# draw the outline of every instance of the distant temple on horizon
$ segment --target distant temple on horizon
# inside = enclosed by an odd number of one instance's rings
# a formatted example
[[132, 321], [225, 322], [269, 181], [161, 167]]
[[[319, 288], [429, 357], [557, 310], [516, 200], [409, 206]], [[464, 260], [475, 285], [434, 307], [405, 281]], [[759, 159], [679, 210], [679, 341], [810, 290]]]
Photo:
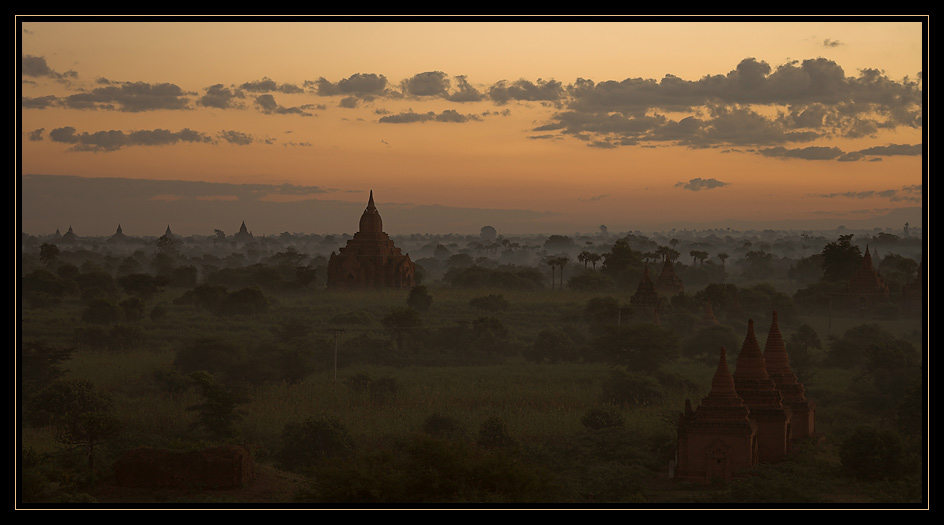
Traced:
[[327, 289], [360, 290], [387, 288], [403, 289], [413, 287], [415, 283], [415, 266], [408, 254], [402, 254], [400, 250], [383, 230], [381, 217], [374, 203], [372, 189], [367, 206], [360, 219], [359, 230], [337, 254], [331, 253], [327, 269]]

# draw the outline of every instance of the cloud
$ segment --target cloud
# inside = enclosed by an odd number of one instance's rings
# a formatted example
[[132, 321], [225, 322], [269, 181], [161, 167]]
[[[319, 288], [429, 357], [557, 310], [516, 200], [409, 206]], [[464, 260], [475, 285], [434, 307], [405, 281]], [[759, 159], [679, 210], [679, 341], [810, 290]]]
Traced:
[[921, 202], [923, 197], [922, 192], [924, 188], [920, 185], [903, 186], [900, 190], [893, 189], [873, 191], [843, 192], [839, 192], [820, 194], [811, 194], [808, 196], [833, 199], [831, 198], [860, 199], [881, 198], [886, 199], [892, 202]]
[[196, 102], [202, 106], [222, 109], [226, 109], [236, 107], [236, 103], [237, 99], [245, 98], [245, 95], [240, 91], [234, 91], [225, 87], [221, 84], [216, 84], [205, 89], [205, 94]]
[[56, 79], [73, 78], [77, 77], [77, 73], [71, 70], [64, 73], [58, 73], [49, 67], [44, 57], [40, 57], [29, 55], [24, 55], [20, 62], [22, 75], [28, 77], [46, 77]]
[[42, 141], [43, 137], [42, 134], [45, 128], [39, 128], [29, 132], [28, 137], [30, 141]]
[[810, 146], [810, 147], [790, 149], [782, 147], [776, 147], [759, 150], [759, 153], [766, 157], [795, 158], [809, 160], [833, 160], [838, 158], [844, 154], [839, 148], [833, 147]]
[[70, 95], [61, 100], [64, 106], [73, 109], [114, 109], [127, 112], [136, 112], [158, 110], [182, 110], [188, 108], [188, 99], [182, 89], [176, 85], [169, 83], [151, 84], [144, 82], [130, 82], [93, 89], [89, 92]]
[[686, 182], [679, 182], [675, 184], [675, 187], [693, 191], [709, 190], [726, 186], [730, 183], [723, 182], [713, 178], [706, 179], [698, 178], [694, 178]]
[[544, 81], [540, 79], [535, 83], [524, 79], [520, 79], [510, 84], [505, 81], [501, 81], [491, 86], [488, 90], [488, 97], [496, 103], [503, 104], [513, 101], [538, 101], [559, 102], [563, 97], [565, 93], [563, 86], [560, 82], [554, 80]]
[[226, 130], [227, 131], [222, 131], [217, 135], [220, 139], [226, 142], [237, 145], [250, 145], [253, 141], [253, 137], [248, 134], [236, 131]]
[[923, 144], [917, 144], [909, 145], [905, 144], [891, 144], [884, 146], [878, 146], [860, 150], [856, 152], [865, 155], [892, 156], [902, 155], [907, 156], [919, 156], [923, 154]]
[[471, 121], [479, 121], [483, 119], [476, 115], [463, 115], [454, 110], [445, 110], [438, 114], [432, 111], [425, 113], [416, 113], [411, 110], [407, 112], [393, 115], [386, 115], [380, 118], [377, 122], [384, 123], [402, 124], [433, 121], [438, 122], [446, 122], [461, 123]]
[[305, 90], [293, 84], [278, 84], [274, 81], [266, 77], [258, 81], [246, 82], [240, 85], [240, 89], [246, 91], [256, 93], [278, 92], [288, 94], [293, 94], [304, 93]]
[[49, 107], [52, 107], [58, 104], [58, 97], [51, 95], [33, 98], [29, 97], [22, 97], [21, 102], [21, 106], [25, 109], [45, 109]]
[[116, 130], [77, 133], [74, 127], [68, 126], [51, 130], [49, 134], [50, 139], [54, 142], [73, 144], [71, 151], [96, 151], [103, 152], [112, 151], [131, 146], [160, 146], [176, 144], [180, 142], [197, 143], [206, 143], [211, 142], [210, 137], [198, 132], [186, 128], [177, 132], [161, 129], [135, 131], [128, 133]]
[[293, 114], [301, 116], [313, 116], [313, 114], [298, 107], [284, 107], [277, 104], [273, 95], [269, 94], [258, 95], [254, 101], [256, 105], [264, 114]]
[[367, 74], [357, 73], [345, 79], [340, 80], [335, 84], [321, 77], [315, 84], [317, 94], [323, 96], [346, 95], [370, 100], [375, 97], [385, 95], [387, 88], [387, 80], [385, 76], [371, 73]]
[[841, 42], [836, 40], [828, 39], [828, 38], [823, 40], [822, 44], [824, 47], [831, 48], [839, 47], [845, 45]]
[[432, 71], [417, 74], [412, 77], [401, 82], [401, 89], [404, 95], [410, 97], [446, 97], [450, 83], [445, 73], [438, 71]]

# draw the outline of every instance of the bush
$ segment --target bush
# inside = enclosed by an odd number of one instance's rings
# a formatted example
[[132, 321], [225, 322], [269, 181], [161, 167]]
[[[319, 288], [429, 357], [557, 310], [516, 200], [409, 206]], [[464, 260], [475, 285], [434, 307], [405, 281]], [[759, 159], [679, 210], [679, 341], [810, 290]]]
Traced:
[[591, 408], [581, 419], [581, 423], [586, 427], [593, 430], [597, 430], [605, 428], [622, 427], [624, 424], [624, 418], [618, 409], [610, 404], [602, 407]]
[[491, 294], [487, 296], [478, 297], [471, 299], [469, 304], [474, 308], [491, 312], [498, 312], [506, 310], [510, 305], [503, 295]]
[[407, 305], [411, 308], [419, 312], [427, 312], [432, 305], [433, 299], [425, 286], [416, 286], [411, 289], [407, 299]]
[[281, 439], [281, 448], [277, 455], [280, 466], [285, 469], [296, 472], [305, 472], [319, 465], [322, 460], [333, 457], [349, 455], [354, 449], [354, 442], [349, 432], [338, 419], [328, 416], [310, 417], [299, 423], [288, 423], [283, 429]]
[[894, 479], [902, 474], [904, 465], [904, 451], [900, 435], [893, 431], [880, 428], [861, 426], [855, 429], [851, 435], [842, 441], [839, 453], [842, 466], [847, 473], [857, 478], [865, 480]]
[[498, 416], [492, 416], [484, 421], [480, 426], [477, 443], [480, 447], [491, 450], [515, 447], [518, 441], [510, 435], [506, 422]]
[[624, 406], [642, 406], [659, 401], [664, 397], [664, 391], [659, 381], [648, 375], [618, 370], [613, 370], [603, 385], [602, 402]]
[[422, 428], [424, 433], [434, 437], [446, 439], [463, 437], [465, 432], [460, 422], [456, 418], [436, 412], [430, 415], [425, 419]]

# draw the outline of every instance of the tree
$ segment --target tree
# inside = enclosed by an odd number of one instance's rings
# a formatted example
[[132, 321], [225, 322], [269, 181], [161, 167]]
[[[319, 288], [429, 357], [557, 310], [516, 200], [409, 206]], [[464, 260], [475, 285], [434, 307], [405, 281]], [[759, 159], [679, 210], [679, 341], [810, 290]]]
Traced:
[[397, 345], [397, 349], [401, 351], [405, 349], [407, 337], [417, 328], [422, 325], [422, 320], [417, 311], [411, 308], [394, 308], [383, 318], [382, 323], [394, 336]]
[[560, 284], [559, 289], [563, 290], [563, 273], [564, 267], [569, 263], [569, 258], [562, 256], [556, 258], [557, 264], [560, 268]]
[[865, 480], [892, 479], [897, 477], [903, 472], [904, 462], [904, 453], [902, 441], [900, 435], [891, 430], [867, 426], [858, 426], [850, 436], [843, 440], [840, 446], [839, 455], [843, 469], [849, 474], [857, 478]]
[[730, 256], [726, 253], [722, 252], [717, 255], [717, 257], [721, 260], [722, 264], [723, 269], [724, 268], [726, 259]]
[[161, 277], [155, 277], [149, 274], [143, 273], [134, 273], [119, 277], [117, 280], [118, 285], [127, 293], [141, 298], [146, 301], [150, 299], [157, 293], [161, 291], [167, 283], [167, 280]]
[[482, 227], [480, 231], [480, 236], [483, 240], [487, 241], [491, 241], [495, 239], [497, 235], [497, 230], [493, 227], [488, 225]]
[[858, 269], [862, 260], [862, 253], [858, 246], [852, 244], [853, 233], [845, 235], [840, 235], [837, 241], [826, 244], [822, 251], [824, 279], [831, 282], [848, 281]]
[[557, 258], [550, 257], [545, 260], [545, 264], [546, 264], [552, 268], [552, 278], [551, 282], [553, 291], [555, 285], [556, 277]]
[[500, 416], [492, 416], [481, 423], [477, 440], [477, 444], [484, 449], [491, 450], [515, 447], [517, 445], [517, 441], [509, 432], [506, 422]]
[[44, 265], [49, 266], [53, 265], [58, 259], [60, 255], [60, 252], [58, 248], [55, 244], [47, 243], [43, 243], [40, 247], [40, 260]]
[[187, 407], [187, 411], [195, 411], [198, 419], [193, 423], [192, 427], [201, 427], [217, 439], [223, 439], [232, 437], [236, 434], [235, 425], [243, 416], [242, 411], [237, 407], [249, 400], [242, 393], [230, 390], [217, 383], [213, 375], [205, 371], [198, 371], [189, 375], [203, 395], [203, 402], [198, 404]]
[[627, 326], [617, 327], [608, 327], [603, 329], [593, 345], [616, 364], [621, 365], [632, 371], [650, 371], [655, 370], [664, 363], [679, 356], [679, 343], [678, 336], [672, 331], [655, 324], [646, 322], [639, 322]]
[[533, 361], [540, 362], [545, 360], [551, 363], [555, 363], [560, 361], [571, 362], [575, 361], [579, 359], [578, 349], [572, 338], [564, 331], [558, 328], [549, 328], [539, 332], [526, 357]]
[[420, 285], [412, 288], [407, 299], [407, 305], [414, 310], [421, 312], [427, 312], [432, 305], [433, 299], [425, 286]]
[[354, 441], [349, 432], [337, 418], [323, 415], [319, 417], [309, 417], [299, 423], [287, 423], [283, 429], [281, 437], [281, 448], [277, 456], [280, 465], [287, 470], [298, 472], [305, 472], [315, 467], [325, 458], [348, 455], [354, 450]]
[[110, 395], [97, 389], [91, 381], [83, 380], [58, 380], [41, 391], [31, 402], [35, 417], [55, 427], [55, 440], [64, 445], [75, 447], [85, 447], [89, 469], [94, 470], [94, 452], [96, 446], [114, 437], [120, 432], [121, 426], [114, 414], [114, 403]]

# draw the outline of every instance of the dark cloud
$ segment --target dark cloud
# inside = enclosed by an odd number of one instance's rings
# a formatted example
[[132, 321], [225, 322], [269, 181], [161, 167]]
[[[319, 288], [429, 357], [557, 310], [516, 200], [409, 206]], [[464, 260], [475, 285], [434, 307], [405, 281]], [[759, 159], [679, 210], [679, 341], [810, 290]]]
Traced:
[[163, 129], [143, 130], [127, 133], [117, 130], [102, 131], [91, 133], [86, 132], [78, 133], [74, 127], [68, 126], [51, 130], [49, 136], [52, 141], [62, 143], [73, 144], [72, 151], [98, 151], [102, 152], [113, 151], [130, 146], [147, 146], [172, 145], [180, 142], [199, 143], [207, 143], [212, 141], [209, 136], [186, 128], [177, 132], [173, 132]]
[[538, 101], [557, 102], [561, 101], [565, 92], [561, 82], [551, 80], [546, 82], [540, 79], [535, 84], [527, 80], [521, 79], [509, 84], [505, 81], [501, 81], [491, 86], [488, 91], [488, 97], [496, 103], [503, 104], [513, 101]]
[[322, 77], [315, 84], [317, 94], [323, 96], [347, 95], [370, 100], [378, 96], [384, 95], [387, 91], [387, 80], [385, 76], [374, 74], [365, 74], [357, 73], [334, 84]]
[[77, 72], [70, 70], [64, 73], [60, 73], [55, 71], [49, 67], [44, 57], [40, 57], [29, 55], [24, 55], [21, 59], [20, 63], [22, 76], [35, 78], [42, 77], [52, 78], [58, 80], [70, 78], [77, 78]]
[[921, 202], [922, 198], [922, 186], [918, 185], [904, 186], [899, 190], [893, 189], [874, 191], [844, 192], [840, 192], [821, 194], [814, 194], [810, 196], [825, 198], [867, 199], [874, 198], [882, 198], [894, 202]]
[[679, 182], [675, 184], [675, 187], [693, 191], [709, 190], [726, 186], [730, 183], [723, 182], [713, 178], [706, 179], [700, 178], [694, 178], [686, 182]]
[[234, 91], [220, 84], [216, 84], [205, 89], [205, 94], [196, 103], [206, 107], [211, 107], [221, 109], [235, 108], [237, 99], [246, 97], [241, 91]]
[[892, 156], [902, 155], [907, 156], [918, 156], [923, 154], [923, 148], [922, 144], [907, 145], [905, 144], [891, 144], [884, 146], [878, 146], [860, 150], [856, 152], [865, 155]]
[[763, 149], [758, 152], [765, 157], [796, 158], [808, 160], [833, 160], [838, 158], [844, 154], [839, 148], [831, 147], [810, 146], [810, 147], [790, 149], [782, 147], [776, 147]]
[[250, 145], [253, 141], [253, 137], [248, 134], [231, 130], [223, 130], [217, 136], [222, 140], [229, 143], [239, 145]]
[[304, 89], [292, 84], [278, 84], [274, 81], [264, 76], [263, 80], [242, 83], [239, 88], [242, 90], [254, 93], [259, 93], [278, 92], [286, 94], [291, 94], [304, 93]]
[[284, 107], [277, 104], [273, 95], [269, 94], [264, 94], [257, 97], [256, 96], [255, 103], [264, 114], [293, 114], [301, 116], [312, 116], [312, 113], [306, 111], [298, 107]]
[[485, 96], [481, 93], [468, 82], [465, 76], [455, 76], [456, 90], [445, 98], [450, 101], [455, 102], [476, 102], [484, 100]]
[[62, 101], [65, 106], [72, 109], [118, 109], [119, 111], [134, 112], [157, 110], [178, 110], [187, 109], [188, 101], [182, 89], [173, 83], [151, 84], [143, 82], [131, 82], [94, 89], [90, 92], [67, 96]]
[[45, 109], [54, 106], [58, 104], [58, 97], [51, 95], [33, 98], [29, 97], [22, 97], [21, 104], [24, 109]]
[[438, 71], [418, 73], [412, 77], [401, 82], [401, 89], [404, 95], [410, 97], [446, 97], [450, 83], [445, 73]]
[[828, 48], [832, 48], [839, 47], [843, 45], [845, 45], [841, 42], [836, 40], [827, 39], [824, 39], [822, 43], [823, 46]]
[[28, 135], [28, 139], [31, 141], [42, 141], [43, 137], [42, 134], [45, 128], [39, 128], [29, 132]]
[[459, 123], [471, 121], [478, 121], [482, 119], [476, 115], [463, 115], [453, 110], [445, 110], [439, 114], [431, 111], [426, 113], [415, 113], [411, 111], [394, 115], [386, 115], [380, 118], [377, 122], [384, 123], [391, 123], [398, 124], [424, 122], [430, 121]]

